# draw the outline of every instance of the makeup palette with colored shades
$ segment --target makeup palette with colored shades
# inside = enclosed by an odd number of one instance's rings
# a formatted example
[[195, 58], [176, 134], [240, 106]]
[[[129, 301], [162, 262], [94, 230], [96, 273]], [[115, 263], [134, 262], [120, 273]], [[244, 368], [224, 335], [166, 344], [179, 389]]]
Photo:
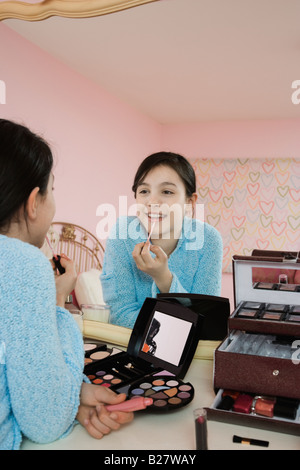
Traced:
[[194, 356], [198, 344], [203, 317], [199, 314], [186, 307], [166, 301], [151, 298], [147, 298], [144, 303], [136, 321], [128, 344], [127, 351], [121, 351], [116, 348], [107, 348], [103, 345], [98, 345], [94, 349], [93, 345], [86, 346], [86, 362], [84, 372], [89, 379], [91, 383], [109, 388], [117, 393], [126, 393], [128, 398], [140, 396], [153, 399], [152, 405], [147, 407], [147, 411], [169, 411], [187, 405], [193, 399], [194, 390], [191, 384], [187, 384], [182, 381]]
[[129, 398], [139, 397], [152, 398], [153, 402], [147, 409], [147, 411], [158, 412], [171, 411], [187, 405], [193, 400], [194, 394], [194, 387], [189, 383], [185, 383], [175, 377], [169, 376], [160, 376], [160, 374], [146, 377], [141, 381], [132, 386], [129, 391]]
[[245, 319], [254, 320], [258, 322], [264, 320], [282, 322], [299, 322], [300, 318], [297, 318], [297, 314], [296, 310], [300, 307], [298, 306], [280, 304], [260, 302], [250, 302], [242, 302], [235, 311], [232, 316], [232, 318]]

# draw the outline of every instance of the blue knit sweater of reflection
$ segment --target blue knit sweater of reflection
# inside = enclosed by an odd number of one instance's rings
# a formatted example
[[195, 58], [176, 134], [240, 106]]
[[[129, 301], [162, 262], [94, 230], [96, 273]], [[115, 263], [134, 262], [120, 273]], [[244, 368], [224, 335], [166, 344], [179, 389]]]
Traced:
[[81, 385], [83, 380], [84, 355], [82, 335], [68, 310], [56, 306], [56, 292], [54, 276], [50, 263], [39, 249], [19, 240], [0, 235], [0, 450], [20, 449], [23, 435], [38, 443], [48, 443], [66, 435], [72, 428], [78, 410]]
[[[146, 297], [155, 297], [159, 291], [152, 278], [138, 269], [132, 256], [132, 252], [136, 244], [147, 240], [147, 234], [139, 221], [137, 217], [120, 217], [111, 232], [106, 244], [105, 255], [101, 280], [105, 303], [111, 306], [111, 323], [126, 327], [133, 328], [136, 319]], [[169, 268], [173, 276], [169, 293], [194, 293], [218, 296], [221, 290], [221, 282], [223, 247], [222, 239], [218, 231], [208, 224], [196, 219], [184, 218], [181, 236], [178, 241], [176, 248], [170, 256], [168, 262]]]

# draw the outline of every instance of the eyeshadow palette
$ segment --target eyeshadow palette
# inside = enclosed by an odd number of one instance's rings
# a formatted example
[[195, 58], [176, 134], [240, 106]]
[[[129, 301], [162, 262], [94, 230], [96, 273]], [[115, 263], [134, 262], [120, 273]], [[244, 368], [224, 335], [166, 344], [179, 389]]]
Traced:
[[118, 393], [126, 393], [128, 397], [141, 395], [147, 397], [153, 392], [153, 404], [147, 407], [147, 411], [169, 411], [186, 405], [193, 399], [194, 390], [191, 384], [185, 384], [182, 380], [188, 369], [198, 344], [202, 322], [202, 316], [181, 305], [176, 305], [166, 301], [151, 298], [147, 298], [144, 303], [137, 319], [130, 338], [127, 351], [122, 351], [117, 348], [109, 348], [103, 344], [90, 343], [85, 345], [85, 367], [84, 372], [92, 383], [109, 388]]
[[123, 381], [118, 377], [112, 374], [106, 373], [106, 371], [98, 371], [94, 374], [96, 375], [91, 374], [87, 376], [93, 384], [100, 385], [110, 388], [111, 386], [118, 385]]
[[133, 398], [139, 396], [152, 398], [153, 402], [148, 410], [153, 412], [158, 411], [171, 411], [186, 405], [191, 402], [194, 396], [194, 387], [189, 383], [184, 383], [179, 379], [171, 375], [166, 375], [155, 374], [144, 378], [139, 382], [135, 383], [129, 390], [129, 398]]
[[295, 321], [295, 315], [300, 314], [299, 310], [299, 306], [278, 304], [272, 303], [267, 303], [253, 302], [245, 301], [240, 304], [233, 314], [231, 318], [243, 318], [256, 320], [260, 321], [265, 320], [279, 321], [286, 322]]
[[284, 283], [272, 283], [262, 282], [258, 282], [253, 285], [254, 289], [273, 290], [283, 291], [294, 292], [300, 292], [300, 287], [299, 285]]
[[104, 356], [103, 352], [108, 353], [118, 349], [116, 348], [107, 348], [107, 350], [103, 350], [97, 351], [89, 357], [90, 361], [91, 356], [99, 358], [85, 365], [84, 372], [92, 383], [110, 388], [114, 391], [127, 393], [129, 386], [137, 380], [143, 375], [151, 372], [151, 367], [144, 367], [140, 369], [137, 362], [133, 358], [129, 358], [123, 350], [121, 353], [109, 354]]

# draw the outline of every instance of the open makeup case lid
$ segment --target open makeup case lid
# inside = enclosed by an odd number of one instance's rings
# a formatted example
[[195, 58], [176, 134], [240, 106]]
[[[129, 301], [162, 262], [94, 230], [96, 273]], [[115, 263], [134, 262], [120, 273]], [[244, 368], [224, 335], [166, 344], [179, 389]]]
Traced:
[[203, 316], [181, 305], [153, 298], [146, 298], [137, 318], [129, 340], [127, 351], [117, 350], [117, 348], [110, 348], [105, 345], [99, 345], [91, 355], [90, 351], [95, 345], [88, 345], [89, 352], [86, 353], [86, 365], [84, 371], [91, 382], [98, 385], [108, 387], [118, 393], [126, 393], [128, 399], [139, 397], [151, 398], [152, 402], [146, 409], [151, 412], [163, 412], [172, 411], [187, 405], [194, 399], [194, 389], [192, 384], [181, 381], [186, 373], [194, 356], [198, 343], [203, 320]]
[[[300, 322], [293, 322], [289, 317], [295, 309], [298, 313], [300, 302], [300, 285], [292, 282], [288, 279], [284, 279], [285, 283], [279, 282], [280, 273], [288, 273], [292, 276], [296, 274], [300, 276], [300, 261], [298, 253], [272, 252], [265, 252], [256, 250], [252, 256], [233, 256], [233, 270], [235, 310], [229, 319], [229, 329], [243, 330], [251, 332], [265, 333], [281, 335], [300, 336]], [[282, 313], [280, 321], [276, 321], [276, 316], [265, 317], [260, 315], [259, 311], [265, 310], [274, 311], [280, 311], [282, 308]], [[256, 317], [248, 318], [241, 313], [241, 306], [250, 310], [252, 308], [257, 310]], [[261, 274], [265, 272], [272, 273], [276, 276], [278, 275], [278, 282], [266, 282]]]
[[181, 305], [172, 303], [162, 300], [151, 298], [146, 298], [135, 323], [128, 345], [127, 352], [130, 356], [140, 361], [144, 361], [155, 369], [165, 369], [180, 378], [184, 377], [189, 367], [195, 353], [198, 343], [203, 322], [203, 316]]
[[199, 340], [217, 341], [221, 341], [228, 335], [228, 321], [230, 314], [230, 304], [228, 298], [200, 294], [180, 293], [164, 293], [162, 294], [157, 294], [157, 298], [185, 306], [203, 317], [203, 322], [200, 334]]

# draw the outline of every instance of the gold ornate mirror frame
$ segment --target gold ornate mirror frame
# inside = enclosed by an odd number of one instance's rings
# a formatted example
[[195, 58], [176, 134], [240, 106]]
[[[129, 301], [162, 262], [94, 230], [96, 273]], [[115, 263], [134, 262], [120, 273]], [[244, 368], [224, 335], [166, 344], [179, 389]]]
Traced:
[[35, 4], [16, 1], [10, 1], [0, 2], [0, 20], [11, 19], [17, 19], [29, 21], [39, 21], [44, 20], [52, 16], [58, 16], [72, 18], [85, 18], [104, 15], [131, 8], [160, 0], [45, 0]]

